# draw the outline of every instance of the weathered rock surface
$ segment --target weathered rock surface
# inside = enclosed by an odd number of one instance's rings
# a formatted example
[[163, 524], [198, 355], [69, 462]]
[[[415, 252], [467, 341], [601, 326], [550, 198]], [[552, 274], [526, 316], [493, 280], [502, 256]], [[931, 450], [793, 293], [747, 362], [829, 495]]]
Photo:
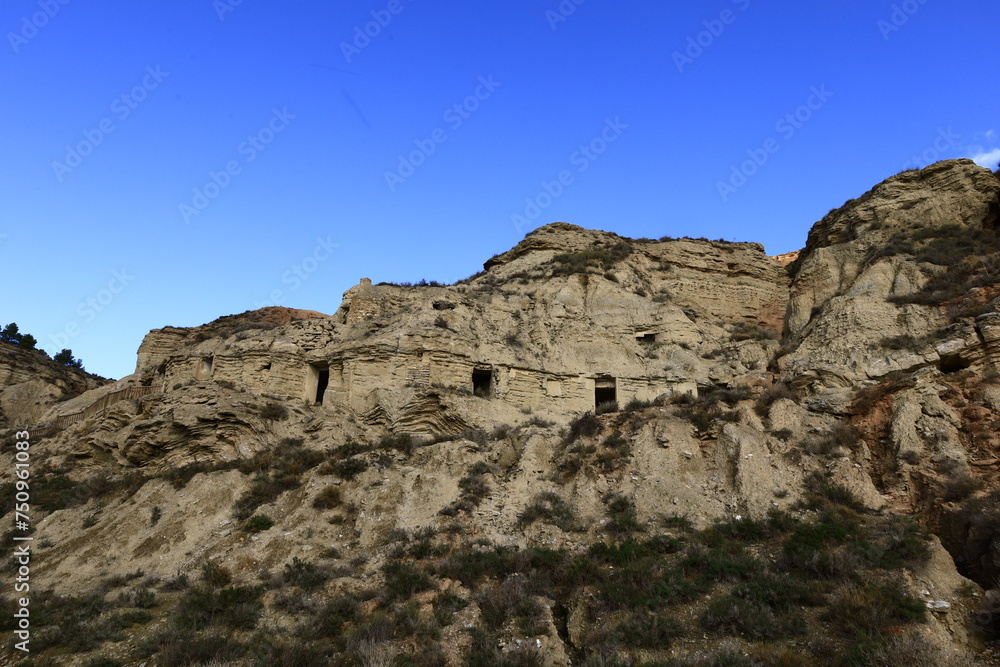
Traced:
[[992, 173], [968, 160], [949, 160], [918, 171], [908, 171], [888, 179], [863, 196], [832, 211], [812, 228], [806, 246], [791, 267], [794, 276], [785, 323], [795, 350], [780, 360], [783, 371], [795, 375], [809, 374], [810, 384], [818, 389], [839, 389], [924, 363], [938, 363], [942, 353], [933, 349], [889, 351], [880, 343], [885, 338], [909, 335], [920, 338], [946, 324], [945, 315], [935, 306], [889, 303], [888, 298], [914, 294], [929, 278], [910, 254], [883, 256], [879, 251], [891, 246], [896, 235], [910, 236], [936, 229], [958, 228], [995, 230], [1000, 209], [1000, 182]]
[[[102, 495], [50, 512], [38, 526], [37, 582], [90, 591], [112, 576], [137, 570], [168, 576], [211, 562], [226, 565], [241, 582], [269, 576], [298, 557], [324, 562], [337, 572], [337, 587], [357, 593], [369, 610], [381, 604], [364, 595], [384, 581], [384, 567], [424, 534], [479, 547], [562, 549], [578, 554], [607, 536], [609, 502], [621, 498], [635, 506], [636, 533], [651, 534], [686, 521], [705, 529], [718, 520], [763, 521], [776, 509], [814, 520], [815, 484], [834, 482], [867, 510], [911, 515], [939, 535], [927, 564], [906, 574], [911, 587], [937, 606], [924, 634], [954, 653], [981, 640], [965, 621], [976, 611], [965, 574], [988, 586], [1000, 570], [999, 506], [988, 495], [1000, 473], [1000, 317], [990, 284], [977, 288], [978, 310], [968, 317], [946, 303], [902, 303], [941, 272], [909, 247], [886, 253], [886, 247], [971, 230], [995, 233], [1000, 206], [1000, 181], [988, 171], [960, 159], [897, 175], [817, 222], [803, 251], [770, 259], [759, 244], [686, 239], [636, 240], [562, 223], [549, 224], [485, 263], [485, 271], [451, 286], [373, 284], [366, 278], [348, 291], [334, 314], [273, 308], [221, 318], [202, 327], [154, 329], [141, 344], [135, 374], [110, 384], [0, 351], [0, 407], [7, 419], [44, 421], [54, 432], [32, 446], [39, 469], [60, 471], [80, 487], [101, 486], [104, 474], [140, 480], [121, 501]], [[623, 616], [593, 608], [594, 590], [582, 587], [572, 599], [544, 601], [543, 630], [529, 637], [506, 631], [502, 650], [540, 646], [548, 665], [562, 665]], [[466, 629], [482, 622], [485, 602], [453, 578], [435, 584], [470, 601], [440, 638], [449, 665], [473, 642]], [[275, 520], [275, 527], [252, 535], [235, 520], [233, 508], [249, 495], [262, 495], [257, 511]], [[553, 495], [574, 510], [573, 522], [522, 521], [526, 509]], [[426, 616], [432, 612], [429, 592], [413, 598]], [[707, 604], [695, 600], [688, 611], [695, 620]]]
[[109, 381], [81, 370], [58, 364], [40, 352], [23, 349], [11, 344], [0, 343], [0, 427], [21, 427], [38, 423], [47, 410], [55, 404], [66, 401], [88, 390], [105, 384]]

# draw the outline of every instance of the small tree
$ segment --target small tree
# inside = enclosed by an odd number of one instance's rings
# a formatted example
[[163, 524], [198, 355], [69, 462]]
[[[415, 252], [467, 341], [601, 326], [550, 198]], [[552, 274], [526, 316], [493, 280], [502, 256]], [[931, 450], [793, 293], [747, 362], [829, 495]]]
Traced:
[[20, 336], [20, 340], [16, 343], [21, 347], [30, 350], [35, 349], [37, 344], [37, 340], [30, 334], [24, 334]]
[[74, 358], [71, 349], [63, 349], [62, 351], [56, 354], [53, 358], [53, 360], [65, 366], [79, 369], [83, 368], [81, 360]]
[[17, 323], [9, 323], [0, 333], [0, 340], [10, 343], [16, 344], [20, 342], [21, 337], [19, 333], [19, 329]]

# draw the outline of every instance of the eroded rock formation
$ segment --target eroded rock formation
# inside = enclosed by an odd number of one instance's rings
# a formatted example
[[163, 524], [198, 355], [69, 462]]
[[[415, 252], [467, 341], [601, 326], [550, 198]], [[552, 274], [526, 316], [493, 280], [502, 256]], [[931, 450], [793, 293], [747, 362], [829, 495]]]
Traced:
[[[548, 224], [485, 263], [484, 271], [453, 285], [392, 285], [360, 280], [332, 315], [275, 308], [224, 318], [200, 327], [154, 329], [140, 345], [135, 374], [107, 386], [74, 385], [75, 398], [47, 406], [27, 394], [54, 395], [50, 383], [26, 386], [40, 369], [20, 368], [0, 395], [7, 414], [56, 426], [36, 447], [39, 462], [84, 490], [51, 500], [39, 526], [38, 581], [77, 593], [98, 589], [109, 577], [136, 570], [168, 576], [213, 562], [245, 582], [305, 559], [340, 573], [318, 591], [365, 600], [365, 614], [404, 614], [394, 592], [393, 562], [425, 568], [408, 610], [425, 621], [447, 593], [466, 602], [453, 616], [435, 614], [440, 654], [425, 664], [457, 664], [478, 650], [493, 658], [538, 650], [540, 665], [716, 655], [726, 643], [755, 657], [768, 636], [719, 626], [698, 596], [737, 599], [739, 576], [722, 572], [710, 586], [691, 573], [727, 549], [758, 561], [763, 580], [823, 572], [825, 605], [847, 605], [894, 567], [918, 604], [933, 610], [920, 636], [941, 663], [983, 646], [994, 621], [974, 622], [1000, 565], [1000, 498], [990, 494], [1000, 467], [1000, 315], [998, 304], [1000, 181], [989, 171], [960, 159], [897, 175], [816, 222], [803, 251], [771, 259], [759, 244], [687, 239], [631, 239], [561, 223]], [[661, 599], [684, 600], [687, 644], [622, 648], [628, 622], [661, 637], [668, 608], [650, 603], [635, 615], [607, 602], [615, 571], [684, 548], [674, 576], [651, 569], [643, 575]], [[455, 563], [489, 552], [495, 564], [511, 553], [573, 559], [572, 576], [602, 575], [574, 583], [574, 593], [551, 581], [520, 603], [540, 605], [532, 635], [492, 603], [538, 583], [542, 564], [509, 572], [481, 586]], [[787, 658], [817, 660], [848, 650], [826, 611], [802, 613], [818, 640], [782, 645]], [[266, 595], [269, 620], [291, 629], [294, 609], [322, 617], [315, 603], [291, 600], [276, 583]], [[424, 644], [408, 635], [379, 639], [377, 650], [399, 656]], [[358, 642], [326, 646], [301, 626], [296, 632], [344, 659], [362, 659]], [[609, 534], [639, 550], [619, 562], [599, 549]], [[831, 551], [804, 561], [788, 543], [809, 538]], [[935, 535], [921, 548], [905, 516]], [[876, 649], [902, 651], [879, 626]], [[851, 542], [840, 523], [847, 516], [860, 541]], [[265, 513], [253, 535], [243, 521]], [[478, 646], [474, 625], [496, 646]], [[344, 627], [366, 627], [357, 615]]]

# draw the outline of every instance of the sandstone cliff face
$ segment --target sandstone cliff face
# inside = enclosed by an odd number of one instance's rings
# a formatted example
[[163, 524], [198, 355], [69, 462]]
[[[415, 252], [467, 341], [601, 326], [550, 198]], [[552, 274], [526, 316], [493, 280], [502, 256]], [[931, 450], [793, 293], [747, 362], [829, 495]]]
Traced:
[[455, 286], [406, 287], [363, 283], [345, 293], [343, 305], [333, 316], [293, 320], [274, 328], [257, 328], [245, 321], [230, 335], [209, 327], [190, 330], [168, 328], [152, 332], [139, 348], [138, 379], [169, 391], [192, 380], [214, 380], [314, 403], [321, 400], [326, 410], [349, 409], [370, 424], [413, 433], [457, 432], [485, 416], [459, 409], [459, 399], [434, 393], [478, 392], [496, 398], [500, 411], [490, 417], [509, 420], [506, 407], [564, 414], [592, 409], [601, 401], [649, 400], [668, 393], [697, 393], [699, 386], [727, 385], [755, 370], [762, 371], [776, 343], [749, 339], [723, 358], [709, 359], [704, 354], [730, 344], [733, 327], [778, 332], [787, 299], [788, 278], [758, 245], [690, 240], [634, 241], [557, 222], [533, 232], [514, 249], [487, 262], [487, 271]]
[[37, 423], [51, 406], [106, 383], [105, 379], [79, 370], [58, 364], [39, 352], [21, 349], [14, 345], [0, 344], [0, 427], [18, 427]]
[[[212, 563], [226, 568], [242, 583], [267, 580], [266, 621], [307, 645], [318, 641], [298, 616], [325, 618], [330, 609], [290, 593], [278, 573], [310, 563], [330, 574], [314, 598], [362, 601], [342, 643], [326, 649], [362, 662], [411, 653], [436, 631], [442, 654], [424, 663], [458, 665], [477, 647], [476, 626], [494, 643], [484, 665], [537, 649], [539, 665], [604, 664], [715, 655], [726, 641], [749, 655], [772, 636], [708, 629], [718, 601], [739, 607], [741, 578], [723, 569], [751, 558], [772, 577], [799, 576], [787, 546], [819, 524], [833, 536], [845, 515], [858, 538], [816, 538], [832, 550], [797, 566], [825, 572], [825, 601], [843, 611], [892, 566], [919, 603], [937, 605], [922, 634], [938, 664], [983, 640], [982, 629], [969, 622], [985, 595], [964, 574], [989, 587], [1000, 568], [1000, 503], [988, 493], [1000, 467], [1000, 320], [992, 276], [1000, 181], [968, 161], [950, 161], [891, 178], [817, 222], [799, 254], [770, 259], [759, 244], [686, 239], [631, 239], [558, 222], [541, 228], [457, 285], [390, 285], [361, 280], [332, 315], [275, 308], [222, 318], [201, 327], [155, 329], [142, 341], [135, 374], [107, 386], [73, 385], [77, 397], [51, 405], [15, 399], [16, 408], [58, 431], [35, 444], [36, 465], [59, 483], [43, 490], [49, 509], [37, 527], [37, 581], [74, 594], [104, 589], [115, 576], [139, 570], [165, 578]], [[802, 622], [822, 640], [785, 646], [787, 660], [825, 659], [847, 649], [823, 613], [802, 601]], [[606, 602], [620, 570], [673, 602], [632, 612]], [[942, 288], [943, 256], [973, 239], [982, 246], [981, 268]], [[440, 627], [363, 644], [358, 633], [389, 614], [398, 628], [433, 616]], [[514, 552], [531, 565], [477, 585], [455, 562], [495, 564]], [[405, 601], [385, 592], [400, 561], [434, 580]], [[900, 558], [838, 580], [838, 568], [853, 568], [885, 542]], [[650, 649], [647, 637], [663, 637], [670, 618], [694, 629], [683, 642]], [[908, 514], [936, 534], [921, 560], [904, 520]], [[437, 613], [443, 595], [455, 595], [468, 605], [452, 616]], [[531, 633], [510, 609], [540, 604]], [[594, 575], [595, 563], [612, 566], [597, 578], [560, 589], [562, 577]], [[684, 548], [669, 573], [656, 570], [649, 548], [665, 558]], [[277, 525], [253, 534], [243, 522], [255, 512]], [[113, 646], [123, 659], [134, 659], [136, 638]], [[530, 558], [562, 559], [558, 577]], [[723, 567], [710, 586], [691, 572]], [[752, 611], [777, 628], [776, 607]], [[501, 604], [534, 585], [537, 596]], [[630, 552], [600, 552], [608, 539]], [[60, 495], [65, 478], [76, 484], [77, 494]], [[616, 644], [618, 653], [598, 654], [593, 647]]]
[[[865, 195], [834, 210], [812, 228], [805, 248], [792, 266], [794, 277], [786, 318], [787, 334], [794, 351], [781, 359], [781, 368], [816, 389], [845, 389], [892, 372], [935, 363], [965, 347], [979, 347], [980, 341], [958, 342], [959, 335], [936, 347], [927, 344], [916, 349], [888, 350], [882, 339], [903, 336], [922, 338], [949, 323], [946, 314], [939, 306], [897, 302], [920, 291], [936, 269], [908, 252], [885, 255], [901, 238], [951, 236], [967, 231], [989, 230], [995, 234], [1000, 206], [1000, 183], [991, 172], [965, 159], [941, 162], [920, 171], [908, 171], [887, 180]], [[983, 348], [961, 354], [983, 357], [991, 353]]]

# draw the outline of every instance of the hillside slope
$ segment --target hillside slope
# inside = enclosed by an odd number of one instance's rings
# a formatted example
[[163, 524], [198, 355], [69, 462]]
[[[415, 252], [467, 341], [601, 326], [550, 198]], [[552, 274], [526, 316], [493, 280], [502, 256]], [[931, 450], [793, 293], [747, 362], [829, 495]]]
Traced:
[[[957, 160], [894, 176], [815, 223], [805, 248], [788, 262], [769, 258], [759, 244], [689, 239], [633, 239], [558, 222], [541, 228], [456, 285], [358, 283], [333, 315], [273, 308], [222, 318], [201, 327], [155, 329], [142, 341], [134, 375], [31, 413], [32, 396], [24, 394], [16, 408], [32, 432], [32, 649], [41, 664], [199, 664], [214, 660], [251, 665], [805, 665], [990, 664], [1000, 558], [1000, 495], [993, 492], [999, 463], [1000, 327], [997, 221], [1000, 216], [1000, 180], [968, 160]], [[1, 657], [11, 665], [21, 657], [7, 644]], [[14, 488], [3, 488], [9, 526]]]

